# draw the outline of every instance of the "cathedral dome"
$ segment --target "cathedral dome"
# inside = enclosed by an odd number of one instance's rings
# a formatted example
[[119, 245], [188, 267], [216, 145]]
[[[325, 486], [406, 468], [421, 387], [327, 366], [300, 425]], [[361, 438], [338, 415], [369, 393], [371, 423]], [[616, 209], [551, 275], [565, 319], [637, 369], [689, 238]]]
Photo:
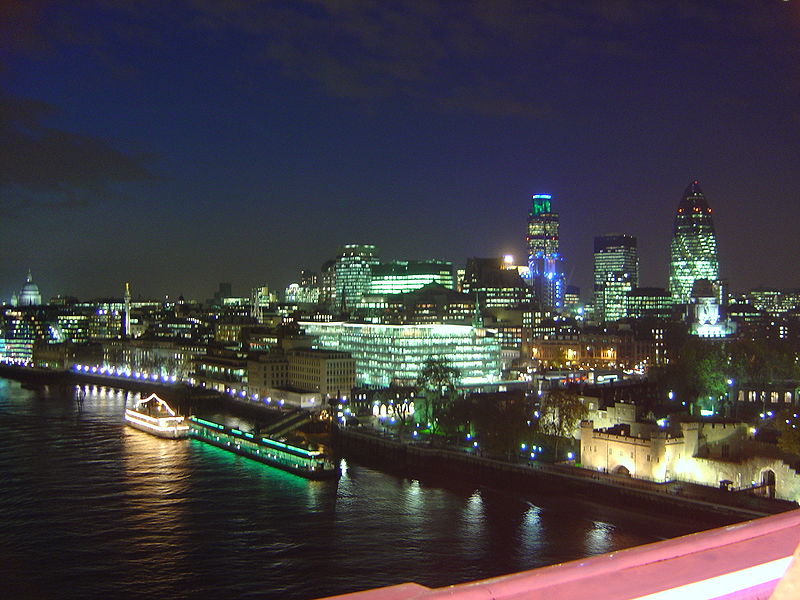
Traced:
[[29, 269], [26, 282], [19, 294], [18, 299], [18, 306], [24, 306], [41, 305], [41, 295], [37, 284], [33, 282], [31, 273]]

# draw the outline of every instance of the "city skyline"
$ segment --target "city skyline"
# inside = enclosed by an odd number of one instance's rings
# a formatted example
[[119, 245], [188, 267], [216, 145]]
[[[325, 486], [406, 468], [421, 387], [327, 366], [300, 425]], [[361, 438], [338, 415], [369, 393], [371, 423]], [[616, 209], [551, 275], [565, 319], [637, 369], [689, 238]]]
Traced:
[[639, 239], [641, 285], [666, 287], [673, 214], [685, 184], [697, 178], [714, 210], [721, 274], [737, 292], [761, 285], [800, 288], [800, 277], [781, 268], [796, 258], [791, 225], [800, 217], [800, 184], [793, 168], [800, 144], [800, 13], [795, 2], [687, 2], [656, 8], [624, 2], [593, 2], [577, 7], [499, 3], [456, 10], [444, 3], [343, 7], [322, 2], [263, 5], [233, 2], [224, 9], [186, 0], [153, 10], [96, 1], [77, 6], [7, 2], [2, 9], [0, 132], [7, 155], [0, 168], [0, 200], [4, 209], [0, 290], [5, 299], [20, 289], [29, 268], [44, 295], [121, 296], [125, 280], [131, 282], [133, 296], [206, 298], [225, 280], [242, 296], [261, 283], [281, 292], [304, 268], [316, 271], [345, 244], [376, 244], [383, 260], [447, 259], [462, 268], [467, 258], [509, 255], [524, 263], [525, 217], [533, 194], [553, 194], [560, 217], [560, 240], [568, 285], [579, 285], [587, 301], [592, 290], [592, 238], [615, 230]]

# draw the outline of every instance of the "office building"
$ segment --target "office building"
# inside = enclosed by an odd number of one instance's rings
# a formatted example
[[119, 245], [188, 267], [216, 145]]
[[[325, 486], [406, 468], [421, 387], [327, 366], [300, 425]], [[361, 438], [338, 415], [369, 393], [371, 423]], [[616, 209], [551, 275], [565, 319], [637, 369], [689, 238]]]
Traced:
[[648, 318], [655, 318], [665, 320], [670, 319], [673, 305], [672, 298], [668, 291], [663, 288], [645, 287], [638, 287], [628, 292], [627, 297], [626, 311], [629, 318], [635, 319]]
[[449, 289], [455, 289], [455, 280], [452, 262], [427, 260], [425, 261], [394, 261], [377, 264], [372, 267], [372, 277], [369, 287], [368, 293], [374, 295], [407, 293], [418, 289], [430, 283], [437, 283]]
[[524, 281], [516, 268], [507, 268], [503, 258], [470, 258], [467, 262], [464, 280], [462, 285], [463, 292], [479, 303], [481, 309], [509, 307], [514, 307], [531, 302], [533, 298], [530, 287]]
[[350, 353], [356, 363], [356, 384], [369, 386], [414, 385], [427, 359], [442, 359], [460, 370], [462, 384], [490, 383], [500, 379], [501, 354], [499, 341], [492, 331], [464, 325], [396, 325], [338, 322], [316, 322], [307, 321], [298, 323], [307, 334], [318, 337], [317, 347]]
[[697, 181], [693, 181], [687, 188], [676, 213], [670, 252], [670, 266], [669, 287], [674, 303], [685, 304], [690, 302], [691, 294], [695, 281], [699, 279], [705, 279], [713, 282], [719, 280], [719, 267], [717, 255], [717, 242], [712, 217], [712, 212]]
[[613, 321], [625, 317], [626, 293], [638, 286], [639, 263], [636, 237], [625, 234], [608, 234], [594, 237], [594, 307], [596, 319], [603, 321]]
[[356, 307], [364, 294], [368, 292], [372, 276], [372, 268], [379, 263], [378, 253], [375, 245], [349, 244], [341, 247], [332, 266], [333, 276], [333, 296], [331, 304], [333, 309], [337, 311], [350, 311]]
[[563, 272], [563, 258], [559, 251], [559, 215], [551, 209], [552, 197], [548, 195], [534, 195], [528, 217], [528, 230], [526, 238], [528, 252], [530, 280], [538, 300], [543, 308], [561, 310], [564, 306], [564, 296], [566, 289], [565, 276]]

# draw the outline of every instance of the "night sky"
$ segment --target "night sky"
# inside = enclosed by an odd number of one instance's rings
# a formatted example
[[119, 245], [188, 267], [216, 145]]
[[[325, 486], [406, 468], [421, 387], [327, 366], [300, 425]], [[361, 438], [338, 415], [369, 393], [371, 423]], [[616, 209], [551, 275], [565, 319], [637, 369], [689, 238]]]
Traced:
[[469, 256], [523, 255], [526, 218], [531, 194], [550, 193], [559, 214], [568, 281], [590, 294], [593, 236], [614, 231], [639, 237], [642, 285], [666, 286], [673, 214], [688, 183], [697, 178], [714, 212], [722, 274], [736, 292], [760, 285], [799, 288], [800, 162], [800, 0], [463, 2], [173, 0], [169, 2], [98, 0], [48, 2], [0, 1], [0, 297], [6, 301], [22, 285], [29, 266], [46, 299], [58, 293], [80, 296], [122, 295], [122, 281], [131, 280], [134, 296], [208, 299], [221, 281], [229, 281], [238, 295], [261, 283], [282, 291], [302, 267], [317, 270], [344, 243], [376, 243], [383, 259], [442, 258], [462, 266]]

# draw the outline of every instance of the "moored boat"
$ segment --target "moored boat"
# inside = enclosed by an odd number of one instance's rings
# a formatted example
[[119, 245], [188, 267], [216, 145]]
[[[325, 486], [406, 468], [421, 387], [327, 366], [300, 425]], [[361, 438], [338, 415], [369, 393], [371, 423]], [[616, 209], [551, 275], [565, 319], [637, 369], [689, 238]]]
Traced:
[[340, 474], [339, 466], [321, 451], [298, 447], [290, 444], [252, 433], [246, 432], [191, 415], [189, 419], [190, 437], [218, 447], [228, 451], [310, 479], [325, 479], [338, 478]]
[[150, 396], [136, 403], [133, 408], [126, 408], [125, 415], [125, 423], [134, 428], [162, 438], [175, 439], [185, 438], [189, 436], [189, 427], [185, 417], [177, 415], [175, 411], [162, 399], [155, 394], [151, 394]]

